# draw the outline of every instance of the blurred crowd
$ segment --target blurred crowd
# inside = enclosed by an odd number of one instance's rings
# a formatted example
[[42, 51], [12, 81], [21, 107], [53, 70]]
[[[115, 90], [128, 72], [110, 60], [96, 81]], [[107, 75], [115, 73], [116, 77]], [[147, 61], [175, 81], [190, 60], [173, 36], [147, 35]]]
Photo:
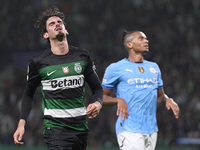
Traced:
[[[13, 137], [19, 118], [19, 114], [21, 99], [26, 82], [26, 69], [28, 61], [31, 57], [42, 52], [45, 48], [49, 47], [47, 42], [41, 36], [34, 26], [34, 23], [39, 13], [50, 6], [55, 5], [59, 7], [66, 15], [66, 27], [69, 33], [68, 40], [71, 45], [85, 48], [89, 50], [97, 68], [97, 72], [101, 80], [103, 76], [105, 68], [111, 63], [120, 60], [128, 55], [121, 43], [121, 34], [123, 30], [141, 30], [146, 34], [149, 41], [150, 52], [145, 57], [146, 60], [157, 62], [161, 69], [165, 92], [179, 104], [180, 108], [180, 115], [179, 119], [175, 119], [172, 111], [168, 111], [163, 104], [158, 104], [157, 115], [157, 120], [159, 129], [157, 146], [179, 146], [176, 141], [179, 137], [196, 138], [200, 138], [200, 71], [199, 67], [200, 63], [200, 32], [199, 28], [200, 20], [200, 0], [184, 0], [180, 1], [170, 0], [95, 0], [91, 1], [79, 0], [19, 0], [1, 0], [0, 11], [1, 24], [0, 25], [0, 46], [1, 50], [0, 61], [1, 72], [0, 73], [0, 144], [13, 144]], [[88, 142], [88, 146], [104, 146], [108, 147], [117, 145], [115, 131], [116, 111], [116, 107], [103, 107], [97, 118], [88, 121], [90, 130]], [[28, 119], [26, 127], [26, 132], [23, 139], [26, 145], [37, 145], [41, 146], [44, 145], [42, 136], [41, 99], [40, 87], [38, 88], [34, 100], [33, 107]], [[90, 88], [86, 89], [86, 105], [92, 100]]]

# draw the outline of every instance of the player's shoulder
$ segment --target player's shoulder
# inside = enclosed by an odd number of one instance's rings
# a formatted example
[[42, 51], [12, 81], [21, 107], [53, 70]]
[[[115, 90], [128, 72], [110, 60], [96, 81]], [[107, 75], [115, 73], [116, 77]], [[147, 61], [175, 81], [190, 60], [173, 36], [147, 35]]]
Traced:
[[89, 55], [89, 51], [87, 49], [80, 47], [78, 47], [70, 45], [69, 46], [70, 53], [77, 53], [85, 55]]
[[152, 65], [157, 66], [159, 65], [157, 63], [152, 61], [144, 60], [144, 64]]
[[160, 69], [157, 63], [156, 62], [148, 61], [145, 60], [144, 62], [146, 66], [147, 66], [152, 69], [152, 68], [158, 70], [159, 72]]
[[50, 55], [52, 54], [51, 49], [49, 48], [47, 49], [46, 49], [37, 55], [33, 56], [30, 60], [31, 61], [35, 62], [35, 63]]
[[124, 67], [127, 62], [126, 63], [125, 59], [122, 59], [116, 62], [111, 63], [107, 68], [112, 69], [119, 70], [123, 67]]
[[44, 56], [45, 58], [46, 56], [51, 54], [51, 52], [50, 48], [48, 49], [46, 49], [38, 54], [31, 57], [28, 63], [29, 68], [30, 67], [34, 67], [33, 66], [35, 67], [38, 66], [39, 63], [42, 59], [43, 61]]

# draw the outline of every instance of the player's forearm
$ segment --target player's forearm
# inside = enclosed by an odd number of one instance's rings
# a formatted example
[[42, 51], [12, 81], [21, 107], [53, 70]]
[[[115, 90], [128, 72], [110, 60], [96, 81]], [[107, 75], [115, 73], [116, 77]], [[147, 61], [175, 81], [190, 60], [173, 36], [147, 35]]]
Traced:
[[166, 102], [166, 99], [169, 98], [166, 94], [162, 94], [162, 95], [158, 97], [157, 101], [160, 102]]
[[92, 91], [93, 95], [94, 101], [98, 101], [101, 105], [103, 101], [103, 91], [100, 80], [99, 79], [99, 78], [95, 72], [91, 73], [90, 75], [86, 76], [86, 80], [90, 87]]
[[33, 100], [34, 94], [36, 89], [31, 87], [30, 85], [27, 85], [24, 92], [22, 99], [21, 108], [20, 115], [20, 119], [28, 120], [27, 119], [28, 117], [32, 107]]
[[95, 101], [96, 101], [100, 103], [102, 106], [103, 98], [103, 91], [101, 86], [100, 85], [98, 89], [97, 87], [94, 91], [94, 96], [93, 94], [94, 100]]
[[26, 123], [27, 122], [23, 119], [20, 119], [18, 124], [18, 128], [24, 128]]
[[119, 98], [114, 97], [116, 98], [114, 98], [107, 95], [104, 95], [103, 104], [103, 106], [114, 106], [118, 104], [118, 102]]

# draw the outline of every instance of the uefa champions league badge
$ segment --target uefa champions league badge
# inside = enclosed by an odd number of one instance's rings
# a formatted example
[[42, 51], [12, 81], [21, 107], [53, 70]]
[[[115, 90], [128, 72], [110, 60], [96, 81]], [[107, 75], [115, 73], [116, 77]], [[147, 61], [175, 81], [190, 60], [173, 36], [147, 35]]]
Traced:
[[81, 63], [75, 63], [74, 69], [79, 75], [82, 71], [82, 68], [80, 64]]

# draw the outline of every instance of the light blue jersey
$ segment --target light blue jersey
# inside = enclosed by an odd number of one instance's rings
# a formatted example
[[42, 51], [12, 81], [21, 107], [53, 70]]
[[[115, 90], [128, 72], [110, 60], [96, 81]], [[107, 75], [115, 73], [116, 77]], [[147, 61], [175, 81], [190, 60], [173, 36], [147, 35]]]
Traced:
[[113, 63], [107, 67], [103, 80], [102, 85], [104, 89], [114, 90], [117, 97], [123, 98], [126, 102], [128, 106], [129, 113], [130, 115], [124, 121], [119, 116], [116, 123], [116, 133], [117, 135], [122, 132], [130, 132], [147, 134], [151, 134], [158, 131], [157, 123], [156, 119], [157, 99], [157, 89], [163, 89], [163, 83], [160, 70], [157, 64], [153, 62], [146, 61], [146, 60], [141, 63], [135, 63], [125, 58], [115, 63]]

